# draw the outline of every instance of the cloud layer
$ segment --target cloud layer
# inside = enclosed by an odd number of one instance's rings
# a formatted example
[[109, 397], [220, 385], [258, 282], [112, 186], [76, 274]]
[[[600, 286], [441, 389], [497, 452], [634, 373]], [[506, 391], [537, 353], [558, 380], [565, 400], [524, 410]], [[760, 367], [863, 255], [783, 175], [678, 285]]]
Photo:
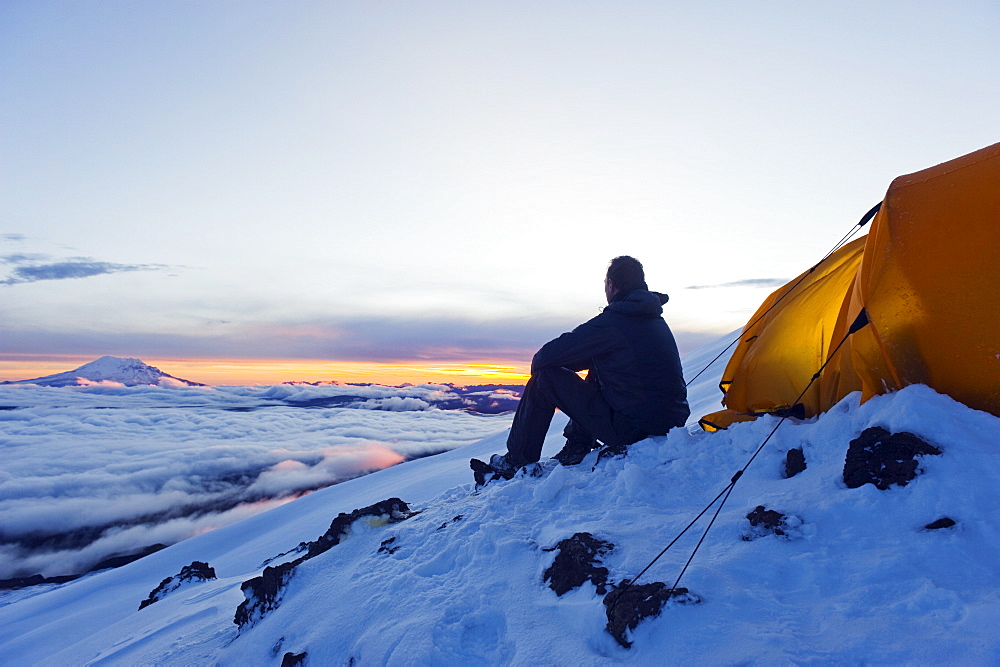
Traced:
[[[460, 446], [507, 428], [511, 417], [473, 415], [466, 412], [425, 409], [448, 388], [431, 386], [396, 389], [385, 387], [294, 386], [210, 388], [124, 387], [110, 383], [73, 388], [48, 388], [10, 385], [0, 387], [0, 454], [5, 462], [0, 477], [0, 579], [39, 573], [50, 576], [82, 572], [111, 555], [133, 552], [155, 543], [168, 544], [263, 511], [306, 492], [411, 458]], [[315, 409], [290, 407], [282, 401], [328, 398], [341, 392], [362, 396], [368, 409]]]

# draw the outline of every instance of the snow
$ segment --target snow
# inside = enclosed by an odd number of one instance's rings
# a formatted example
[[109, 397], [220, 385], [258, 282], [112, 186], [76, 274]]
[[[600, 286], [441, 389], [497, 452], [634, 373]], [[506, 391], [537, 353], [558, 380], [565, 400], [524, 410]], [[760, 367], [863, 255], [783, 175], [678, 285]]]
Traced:
[[[778, 422], [769, 416], [710, 435], [690, 428], [635, 443], [626, 457], [597, 462], [593, 454], [579, 466], [562, 467], [543, 457], [540, 477], [520, 476], [475, 491], [467, 461], [504, 450], [505, 432], [439, 455], [408, 462], [322, 490], [240, 522], [197, 536], [123, 567], [57, 586], [46, 585], [0, 595], [0, 662], [7, 664], [279, 664], [284, 653], [307, 653], [307, 664], [430, 664], [785, 663], [791, 662], [996, 664], [1000, 659], [1000, 525], [999, 420], [919, 385], [860, 404], [858, 394], [849, 396], [823, 416], [801, 422], [787, 419], [738, 483], [682, 582], [702, 603], [669, 605], [634, 630], [631, 649], [622, 648], [606, 631], [603, 599], [589, 582], [559, 598], [541, 577], [556, 555], [547, 548], [581, 531], [616, 545], [603, 559], [613, 582], [633, 577], [729, 482]], [[277, 609], [240, 631], [232, 620], [244, 597], [239, 585], [262, 572], [265, 562], [321, 535], [336, 515], [395, 496], [421, 512], [399, 523], [358, 522], [346, 540], [297, 567]], [[847, 489], [841, 477], [848, 442], [869, 426], [914, 433], [943, 450], [941, 455], [920, 458], [920, 475], [905, 487]], [[214, 567], [219, 579], [185, 586], [139, 612], [138, 605], [159, 583], [196, 559]], [[704, 518], [646, 573], [641, 581], [673, 583], [705, 525]], [[787, 536], [758, 536], [745, 517], [758, 504], [793, 517]], [[692, 390], [696, 418], [718, 401], [708, 390], [720, 379], [717, 371], [701, 376]], [[801, 446], [809, 467], [790, 479], [782, 474], [786, 451]], [[543, 451], [546, 458], [558, 450], [563, 419], [557, 417]], [[952, 528], [928, 531], [924, 526], [947, 515], [958, 523]], [[392, 537], [392, 553], [379, 547]], [[425, 411], [397, 415], [417, 419]]]
[[135, 358], [121, 358], [110, 356], [104, 356], [96, 360], [83, 365], [73, 370], [30, 380], [18, 381], [17, 384], [35, 384], [43, 386], [85, 386], [93, 384], [111, 386], [161, 385], [167, 387], [199, 386], [196, 383], [169, 375]]

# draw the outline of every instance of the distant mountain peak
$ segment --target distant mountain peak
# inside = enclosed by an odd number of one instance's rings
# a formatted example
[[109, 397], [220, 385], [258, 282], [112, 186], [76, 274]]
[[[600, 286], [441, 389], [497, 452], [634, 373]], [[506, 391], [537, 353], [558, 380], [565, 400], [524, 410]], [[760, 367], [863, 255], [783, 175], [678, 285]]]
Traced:
[[166, 373], [135, 358], [123, 358], [106, 355], [70, 371], [28, 380], [17, 381], [16, 383], [58, 387], [67, 386], [78, 386], [96, 382], [116, 382], [126, 386], [159, 385], [165, 380], [170, 380], [190, 386], [204, 386], [203, 384], [176, 377]]

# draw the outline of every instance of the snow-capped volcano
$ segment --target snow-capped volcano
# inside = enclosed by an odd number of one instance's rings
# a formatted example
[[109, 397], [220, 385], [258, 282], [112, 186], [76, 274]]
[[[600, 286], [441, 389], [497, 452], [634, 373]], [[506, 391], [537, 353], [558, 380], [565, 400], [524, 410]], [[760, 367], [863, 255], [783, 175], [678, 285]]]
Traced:
[[73, 370], [34, 379], [17, 381], [18, 384], [33, 384], [52, 387], [75, 386], [99, 382], [114, 382], [127, 386], [150, 385], [159, 385], [165, 380], [177, 382], [190, 386], [205, 386], [200, 383], [182, 379], [168, 374], [135, 358], [120, 358], [112, 356], [105, 356], [83, 365]]

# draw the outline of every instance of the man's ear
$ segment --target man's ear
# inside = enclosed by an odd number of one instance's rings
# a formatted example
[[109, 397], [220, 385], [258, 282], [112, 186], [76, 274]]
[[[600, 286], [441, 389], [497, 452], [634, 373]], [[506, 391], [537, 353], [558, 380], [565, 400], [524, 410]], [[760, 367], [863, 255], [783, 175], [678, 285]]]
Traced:
[[608, 277], [606, 277], [605, 282], [605, 293], [608, 303], [610, 303], [615, 294], [619, 293], [619, 290], [612, 280]]

